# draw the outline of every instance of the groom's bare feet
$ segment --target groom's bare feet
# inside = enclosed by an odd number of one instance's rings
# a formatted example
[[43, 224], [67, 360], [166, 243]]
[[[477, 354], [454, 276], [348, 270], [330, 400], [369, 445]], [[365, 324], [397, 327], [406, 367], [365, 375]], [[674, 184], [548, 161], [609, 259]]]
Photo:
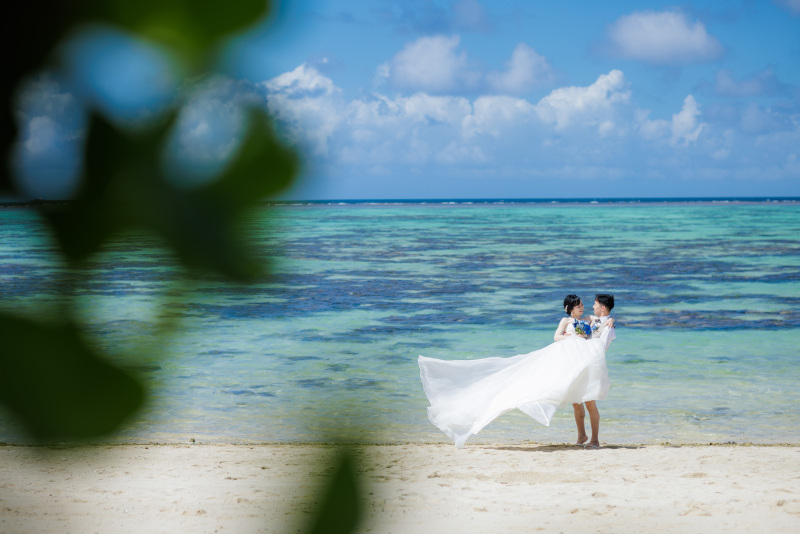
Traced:
[[589, 439], [588, 435], [585, 434], [578, 437], [577, 445], [582, 445]]
[[600, 448], [599, 441], [592, 441], [590, 442], [585, 444], [584, 447], [588, 449], [598, 449]]

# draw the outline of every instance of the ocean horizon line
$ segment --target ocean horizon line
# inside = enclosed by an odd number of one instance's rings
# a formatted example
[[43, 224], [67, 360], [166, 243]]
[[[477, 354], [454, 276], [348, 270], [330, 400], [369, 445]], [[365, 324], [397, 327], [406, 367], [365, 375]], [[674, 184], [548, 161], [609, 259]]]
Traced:
[[263, 204], [288, 205], [340, 205], [357, 204], [380, 205], [427, 204], [445, 205], [472, 204], [669, 204], [692, 203], [791, 203], [800, 202], [800, 197], [795, 196], [779, 197], [762, 196], [764, 197], [597, 197], [575, 198], [437, 198], [402, 199], [308, 199], [286, 200], [265, 200]]
[[[561, 197], [523, 198], [508, 197], [488, 198], [392, 198], [345, 199], [266, 199], [259, 202], [264, 205], [427, 205], [462, 205], [479, 204], [486, 205], [553, 204], [657, 204], [750, 203], [800, 203], [800, 196], [769, 196], [749, 197], [729, 196], [727, 197], [596, 197], [574, 198]], [[0, 201], [0, 207], [29, 207], [55, 205], [70, 205], [73, 201], [64, 199], [58, 200], [34, 199], [30, 200], [12, 200]]]

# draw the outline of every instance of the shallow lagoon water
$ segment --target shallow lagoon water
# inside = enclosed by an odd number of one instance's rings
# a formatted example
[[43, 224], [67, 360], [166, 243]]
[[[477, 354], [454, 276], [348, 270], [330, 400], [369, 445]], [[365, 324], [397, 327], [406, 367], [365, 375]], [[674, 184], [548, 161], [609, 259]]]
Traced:
[[[446, 439], [427, 419], [416, 359], [419, 354], [446, 359], [509, 356], [530, 352], [551, 342], [565, 293], [578, 293], [589, 303], [595, 292], [613, 292], [617, 299], [618, 336], [606, 356], [613, 389], [601, 405], [602, 441], [611, 443], [798, 442], [800, 309], [800, 203], [760, 203], [562, 204], [520, 203], [287, 205], [265, 208], [256, 215], [250, 241], [255, 252], [272, 258], [273, 275], [249, 286], [238, 286], [204, 275], [180, 283], [171, 257], [145, 236], [126, 236], [93, 261], [91, 276], [79, 280], [54, 259], [48, 236], [33, 210], [0, 209], [0, 275], [3, 305], [35, 315], [54, 313], [67, 291], [80, 301], [80, 320], [88, 327], [93, 343], [149, 378], [154, 392], [144, 412], [115, 439], [126, 441], [309, 441], [340, 436], [378, 442], [426, 442]], [[503, 416], [470, 441], [573, 441], [574, 425], [569, 407], [547, 429], [516, 411]], [[9, 415], [0, 415], [0, 441], [23, 440]], [[179, 328], [161, 335], [154, 325], [166, 318]]]

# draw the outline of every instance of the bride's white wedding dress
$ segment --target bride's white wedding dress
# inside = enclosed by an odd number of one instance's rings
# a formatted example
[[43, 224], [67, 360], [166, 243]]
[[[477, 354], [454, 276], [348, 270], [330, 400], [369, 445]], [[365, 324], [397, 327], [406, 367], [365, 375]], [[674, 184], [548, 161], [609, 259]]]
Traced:
[[565, 331], [574, 335], [533, 352], [506, 358], [492, 357], [483, 359], [446, 361], [419, 356], [420, 373], [425, 392], [431, 404], [427, 411], [430, 421], [452, 439], [457, 447], [462, 446], [469, 437], [477, 433], [501, 414], [516, 408], [548, 427], [559, 406], [606, 398], [610, 386], [606, 364], [605, 353], [614, 333], [612, 328], [603, 329], [601, 337], [586, 340], [574, 334], [574, 328], [571, 323]]

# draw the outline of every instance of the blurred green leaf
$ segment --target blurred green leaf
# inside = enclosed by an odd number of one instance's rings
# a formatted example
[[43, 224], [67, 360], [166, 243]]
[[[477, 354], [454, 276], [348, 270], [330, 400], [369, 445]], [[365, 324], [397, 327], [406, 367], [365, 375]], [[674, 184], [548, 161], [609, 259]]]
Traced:
[[69, 439], [83, 439], [101, 436], [114, 430], [141, 406], [144, 394], [142, 386], [129, 375], [101, 359], [83, 341], [76, 327], [70, 324], [46, 325], [0, 313], [0, 338], [3, 342], [0, 352], [0, 400], [15, 413], [35, 437], [42, 440]]
[[203, 196], [234, 206], [251, 204], [285, 189], [299, 171], [299, 161], [295, 153], [281, 144], [273, 131], [270, 118], [265, 111], [252, 106], [248, 111], [246, 135], [233, 160], [218, 178], [202, 191]]
[[297, 156], [278, 142], [265, 111], [251, 109], [242, 145], [224, 172], [210, 185], [195, 190], [177, 189], [166, 179], [161, 161], [162, 149], [175, 120], [171, 117], [155, 128], [142, 132], [125, 132], [96, 114], [91, 117], [87, 141], [84, 179], [74, 202], [66, 207], [52, 208], [47, 214], [62, 249], [71, 262], [80, 262], [97, 252], [110, 237], [126, 228], [137, 227], [152, 230], [166, 240], [186, 266], [193, 268], [207, 268], [237, 280], [248, 280], [259, 274], [259, 264], [241, 240], [241, 224], [246, 212], [260, 200], [286, 187], [295, 175], [299, 166]]
[[184, 265], [191, 268], [210, 269], [235, 280], [246, 281], [260, 274], [261, 264], [255, 258], [242, 238], [240, 217], [243, 206], [228, 206], [203, 196], [192, 196], [176, 192], [165, 187], [153, 199], [151, 205], [142, 205], [142, 215], [150, 218], [147, 224], [165, 238]]
[[321, 502], [307, 534], [345, 534], [354, 532], [360, 520], [362, 514], [357, 473], [353, 453], [345, 449], [335, 461], [336, 465], [334, 474], [325, 490], [321, 496]]
[[[192, 190], [175, 189], [165, 175], [160, 160], [176, 114], [150, 130], [134, 132], [122, 130], [95, 113], [88, 124], [83, 181], [75, 201], [60, 207], [46, 206], [42, 208], [68, 261], [80, 270], [81, 263], [100, 250], [111, 237], [130, 228], [144, 228], [161, 236], [187, 267], [209, 268], [237, 280], [249, 279], [258, 272], [256, 261], [239, 239], [247, 211], [265, 197], [289, 185], [299, 166], [297, 156], [277, 141], [265, 111], [250, 110], [247, 131], [237, 155], [213, 184]], [[79, 328], [71, 324], [47, 325], [0, 313], [0, 335], [4, 341], [0, 359], [0, 401], [19, 415], [22, 422], [40, 439], [90, 438], [112, 431], [143, 402], [143, 388], [125, 372], [100, 359], [81, 339]], [[263, 0], [143, 0], [30, 0], [3, 20], [14, 49], [1, 95], [5, 108], [0, 115], [0, 143], [7, 158], [19, 133], [12, 113], [13, 95], [21, 81], [54, 60], [53, 49], [69, 33], [91, 23], [114, 25], [171, 48], [186, 63], [184, 72], [198, 71], [213, 63], [215, 48], [224, 37], [251, 24], [268, 13], [270, 2]], [[7, 164], [0, 170], [0, 189], [13, 190]]]
[[281, 144], [273, 132], [269, 116], [261, 109], [251, 108], [248, 112], [247, 125], [241, 145], [224, 171], [210, 184], [204, 187], [187, 191], [164, 187], [156, 197], [166, 204], [151, 213], [155, 218], [155, 226], [173, 245], [187, 265], [211, 268], [234, 279], [247, 280], [259, 274], [262, 265], [254, 259], [247, 245], [241, 241], [244, 230], [242, 226], [250, 209], [263, 199], [287, 187], [299, 171], [299, 161], [295, 153]]
[[85, 167], [80, 188], [74, 201], [67, 207], [51, 208], [45, 211], [61, 247], [68, 259], [74, 262], [80, 262], [99, 250], [109, 237], [126, 227], [134, 225], [139, 217], [137, 210], [139, 205], [150, 201], [147, 197], [147, 182], [157, 180], [159, 171], [156, 159], [172, 122], [168, 120], [152, 130], [130, 134], [121, 131], [97, 114], [93, 114], [89, 122], [85, 151]]
[[[14, 10], [3, 18], [3, 34], [9, 36], [12, 53], [5, 61], [6, 73], [0, 89], [0, 96], [4, 107], [0, 113], [0, 146], [4, 155], [8, 155], [17, 136], [16, 118], [11, 109], [14, 92], [23, 78], [42, 68], [56, 46], [68, 32], [88, 23], [116, 25], [133, 32], [141, 37], [166, 46], [178, 53], [197, 71], [207, 67], [214, 48], [225, 37], [254, 23], [268, 14], [271, 4], [269, 0], [130, 0], [29, 0], [14, 6]], [[0, 191], [13, 189], [8, 166], [3, 164], [0, 168]]]

